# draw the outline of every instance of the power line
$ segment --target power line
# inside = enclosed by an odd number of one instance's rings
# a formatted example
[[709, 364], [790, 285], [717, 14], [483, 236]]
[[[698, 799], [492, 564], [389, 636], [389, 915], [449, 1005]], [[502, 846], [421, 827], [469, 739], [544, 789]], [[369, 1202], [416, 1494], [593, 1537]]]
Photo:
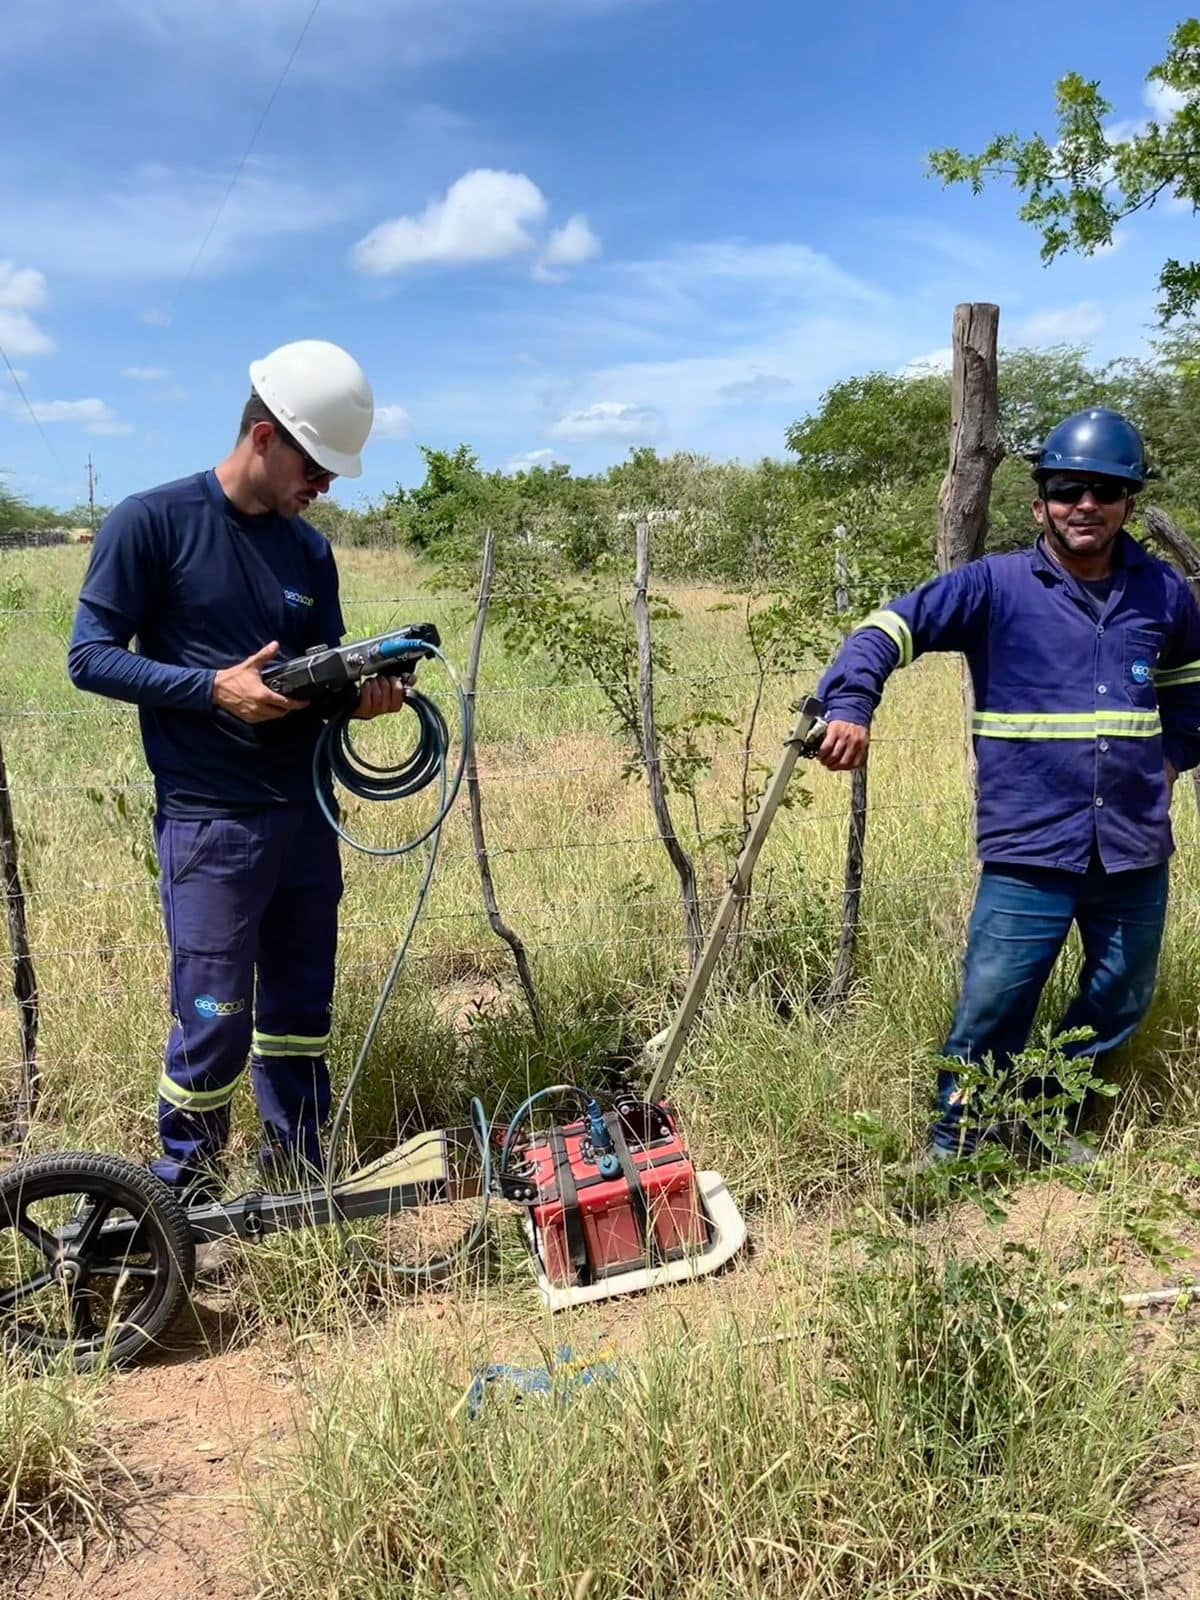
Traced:
[[52, 459], [61, 473], [64, 469], [38, 417], [4, 348], [0, 345], [0, 355], [33, 423], [41, 436]]
[[172, 299], [172, 309], [194, 274], [254, 149], [265, 123], [294, 63], [306, 36], [320, 8], [322, 0], [315, 0], [259, 118], [248, 143], [192, 260]]

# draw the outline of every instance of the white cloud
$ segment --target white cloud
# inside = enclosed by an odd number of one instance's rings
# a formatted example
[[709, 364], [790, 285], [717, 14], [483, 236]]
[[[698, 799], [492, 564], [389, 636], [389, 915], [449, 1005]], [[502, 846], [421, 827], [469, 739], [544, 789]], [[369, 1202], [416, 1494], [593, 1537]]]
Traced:
[[509, 473], [526, 471], [539, 467], [548, 467], [559, 459], [554, 450], [550, 448], [542, 448], [519, 454], [508, 461], [504, 470]]
[[582, 264], [598, 255], [601, 248], [600, 241], [590, 226], [585, 216], [581, 213], [573, 216], [560, 228], [552, 231], [542, 261], [549, 266], [573, 266]]
[[18, 269], [11, 260], [2, 260], [0, 264], [0, 307], [28, 311], [40, 309], [46, 304], [47, 298], [46, 282], [43, 274], [32, 268]]
[[535, 276], [544, 281], [560, 281], [563, 275], [558, 269], [578, 266], [596, 257], [601, 251], [600, 241], [583, 214], [577, 214], [568, 219], [567, 223], [552, 232], [535, 270]]
[[[1140, 136], [1146, 128], [1146, 121], [1141, 118], [1120, 118], [1104, 125], [1103, 132], [1110, 144], [1125, 143]], [[1115, 169], [1111, 162], [1105, 162], [1097, 170], [1097, 176], [1110, 180], [1115, 174]], [[1059, 151], [1061, 146], [1055, 145], [1053, 149], [1056, 155]]]
[[895, 264], [898, 256], [896, 245], [909, 248], [924, 266], [924, 276], [929, 277], [931, 254], [957, 267], [966, 269], [973, 279], [986, 282], [996, 275], [1001, 262], [1000, 250], [981, 232], [972, 232], [922, 216], [918, 218], [898, 217], [883, 218], [872, 227], [882, 237], [881, 252]]
[[504, 416], [504, 433], [538, 427], [547, 440], [572, 443], [571, 459], [597, 466], [630, 444], [670, 439], [726, 457], [781, 449], [782, 425], [763, 423], [762, 404], [782, 397], [797, 415], [833, 382], [854, 371], [900, 366], [912, 350], [915, 327], [938, 330], [948, 320], [940, 296], [930, 311], [919, 299], [898, 300], [806, 244], [790, 240], [763, 244], [720, 240], [682, 246], [657, 257], [603, 267], [549, 310], [539, 307], [509, 318], [508, 331], [517, 349], [534, 352], [537, 366], [524, 380], [508, 372], [502, 386], [462, 382], [421, 398], [426, 426], [484, 440], [498, 434], [497, 416]]
[[376, 406], [371, 438], [381, 440], [399, 440], [407, 437], [411, 429], [411, 420], [408, 411], [401, 405], [393, 405]]
[[51, 353], [55, 348], [54, 342], [35, 322], [31, 313], [44, 307], [48, 299], [45, 276], [34, 268], [19, 268], [10, 260], [0, 260], [0, 343], [9, 357], [29, 357]]
[[0, 344], [10, 357], [14, 356], [28, 358], [51, 353], [55, 348], [54, 341], [49, 338], [26, 313], [0, 309]]
[[920, 356], [914, 357], [901, 368], [898, 375], [902, 377], [916, 377], [952, 371], [953, 362], [953, 347], [940, 347]]
[[[0, 171], [5, 193], [5, 221], [30, 255], [61, 276], [123, 280], [181, 277], [193, 269], [198, 250], [228, 188], [229, 172], [175, 169], [157, 163], [141, 166], [99, 189], [84, 172], [51, 185], [29, 182], [22, 186], [19, 173]], [[280, 176], [264, 163], [250, 161], [225, 204], [194, 270], [198, 276], [212, 275], [251, 261], [265, 243], [323, 229], [341, 217], [352, 203], [352, 196], [330, 185], [312, 186]], [[157, 306], [141, 314], [150, 325], [165, 326], [170, 318]]]
[[650, 288], [666, 294], [681, 294], [725, 288], [736, 292], [749, 287], [778, 301], [836, 300], [877, 304], [884, 298], [879, 289], [839, 267], [831, 258], [802, 243], [787, 242], [748, 244], [733, 239], [685, 246], [665, 257], [631, 263], [628, 273]]
[[526, 175], [480, 168], [461, 176], [439, 200], [431, 201], [420, 216], [401, 216], [381, 223], [355, 245], [351, 257], [354, 267], [368, 275], [386, 275], [423, 265], [460, 265], [506, 259], [532, 251], [537, 243], [528, 229], [544, 220], [549, 205], [538, 186]]
[[734, 380], [719, 387], [716, 392], [718, 399], [738, 404], [758, 402], [777, 398], [794, 389], [793, 381], [778, 374], [760, 373], [746, 378]]
[[652, 408], [625, 403], [601, 401], [582, 409], [567, 413], [551, 425], [547, 431], [550, 437], [568, 441], [621, 440], [629, 442], [643, 442], [655, 436], [661, 431], [663, 420], [660, 414]]
[[1019, 321], [1014, 327], [1013, 342], [1018, 345], [1031, 346], [1045, 346], [1061, 343], [1075, 343], [1089, 340], [1100, 332], [1105, 322], [1104, 313], [1095, 302], [1087, 301], [1068, 307], [1035, 313]]
[[132, 381], [148, 383], [166, 382], [171, 376], [169, 369], [158, 367], [129, 366], [122, 370], [122, 376]]
[[1188, 103], [1188, 97], [1180, 91], [1158, 80], [1148, 80], [1144, 90], [1144, 101], [1154, 120], [1163, 123], [1167, 122]]
[[[525, 52], [544, 47], [567, 30], [656, 0], [455, 0], [451, 15], [446, 0], [325, 0], [289, 72], [289, 85], [315, 80], [354, 83], [442, 62], [519, 48]], [[290, 0], [227, 0], [218, 8], [206, 0], [105, 0], [81, 7], [73, 0], [43, 0], [43, 4], [14, 7], [5, 18], [5, 47], [11, 58], [46, 59], [47, 50], [94, 60], [95, 47], [159, 50], [163, 65], [193, 75], [206, 69], [272, 84], [295, 43], [309, 7]], [[239, 40], [236, 52], [228, 48], [231, 36]]]
[[141, 317], [142, 322], [150, 326], [163, 328], [171, 326], [171, 315], [163, 309], [151, 307], [142, 312]]
[[[44, 425], [68, 424], [81, 426], [89, 435], [118, 435], [132, 433], [132, 425], [122, 421], [112, 407], [97, 397], [74, 400], [32, 401], [29, 409], [37, 422]], [[29, 412], [10, 407], [14, 415], [29, 421]]]

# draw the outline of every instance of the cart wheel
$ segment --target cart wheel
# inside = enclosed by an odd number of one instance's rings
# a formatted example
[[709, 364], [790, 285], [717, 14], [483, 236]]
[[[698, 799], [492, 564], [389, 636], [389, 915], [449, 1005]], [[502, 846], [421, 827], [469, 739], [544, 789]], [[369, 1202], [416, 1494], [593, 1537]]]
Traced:
[[78, 1370], [129, 1361], [158, 1340], [169, 1327], [187, 1295], [195, 1270], [194, 1243], [184, 1210], [171, 1191], [149, 1170], [116, 1156], [71, 1152], [29, 1159], [0, 1174], [0, 1330], [33, 1356], [49, 1361], [67, 1351]]

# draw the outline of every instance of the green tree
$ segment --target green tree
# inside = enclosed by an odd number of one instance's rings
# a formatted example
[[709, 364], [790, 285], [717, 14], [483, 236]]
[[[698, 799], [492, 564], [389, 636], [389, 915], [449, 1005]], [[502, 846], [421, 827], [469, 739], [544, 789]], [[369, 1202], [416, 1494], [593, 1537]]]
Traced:
[[605, 484], [598, 478], [574, 475], [564, 462], [519, 470], [511, 480], [517, 515], [525, 538], [539, 540], [554, 550], [569, 567], [585, 572], [593, 571], [613, 547], [613, 518], [611, 497]]
[[1155, 345], [1154, 359], [1125, 363], [1120, 370], [1125, 392], [1124, 409], [1135, 419], [1145, 435], [1149, 454], [1158, 474], [1150, 489], [1154, 502], [1173, 514], [1195, 533], [1200, 513], [1200, 324], [1191, 322], [1168, 329]]
[[1002, 440], [1008, 453], [1026, 459], [1058, 422], [1075, 412], [1096, 405], [1119, 406], [1124, 400], [1126, 389], [1112, 367], [1089, 367], [1085, 347], [1061, 345], [1045, 349], [1016, 349], [1002, 353], [998, 368], [998, 400]]
[[69, 525], [63, 514], [48, 507], [31, 504], [26, 498], [6, 484], [0, 475], [0, 533], [55, 528]]
[[945, 467], [950, 406], [950, 377], [944, 373], [910, 376], [874, 372], [838, 383], [823, 395], [818, 411], [789, 427], [786, 445], [797, 456], [801, 474], [816, 492], [827, 494], [868, 486], [904, 486], [922, 482]]
[[[1149, 71], [1146, 79], [1173, 93], [1163, 120], [1152, 120], [1130, 132], [1104, 127], [1113, 106], [1101, 96], [1099, 83], [1071, 72], [1056, 83], [1058, 134], [1052, 141], [1039, 134], [1024, 138], [1014, 132], [997, 136], [977, 155], [969, 156], [952, 147], [935, 151], [929, 157], [930, 168], [945, 183], [968, 183], [977, 194], [992, 177], [1008, 177], [1025, 198], [1018, 215], [1042, 233], [1042, 259], [1048, 263], [1069, 250], [1087, 255], [1111, 243], [1116, 226], [1131, 214], [1149, 208], [1164, 194], [1200, 207], [1200, 20], [1190, 18], [1173, 31], [1165, 59]], [[1200, 262], [1169, 259], [1161, 269], [1159, 314], [1163, 322], [1190, 315], [1200, 299]]]
[[[58, 518], [64, 526], [83, 528], [90, 526], [94, 509], [86, 502], [78, 502]], [[97, 529], [113, 507], [107, 504], [97, 503], [94, 508], [95, 525]]]
[[315, 501], [305, 512], [305, 519], [322, 532], [331, 543], [343, 547], [386, 547], [395, 544], [397, 537], [396, 528], [385, 512], [372, 504], [361, 509], [347, 506], [333, 499]]
[[385, 497], [385, 511], [403, 540], [419, 551], [432, 551], [449, 541], [465, 539], [481, 544], [483, 529], [488, 522], [498, 526], [511, 516], [515, 502], [511, 482], [499, 473], [483, 473], [473, 452], [467, 444], [460, 444], [452, 453], [420, 446], [427, 467], [424, 482], [410, 491], [400, 487]]
[[[823, 396], [817, 410], [788, 430], [788, 445], [799, 456], [799, 474], [807, 489], [803, 524], [828, 528], [843, 522], [854, 535], [866, 594], [924, 577], [932, 567], [938, 493], [945, 469], [950, 412], [950, 380], [947, 374], [896, 375], [876, 372], [837, 384]], [[1083, 347], [1063, 345], [1045, 349], [1019, 348], [1001, 352], [998, 365], [999, 429], [1007, 452], [993, 480], [988, 548], [999, 551], [1023, 545], [1030, 538], [1032, 486], [1028, 456], [1055, 423], [1073, 412], [1094, 404], [1117, 406], [1141, 423], [1146, 409], [1145, 398], [1160, 379], [1153, 365], [1091, 367]]]

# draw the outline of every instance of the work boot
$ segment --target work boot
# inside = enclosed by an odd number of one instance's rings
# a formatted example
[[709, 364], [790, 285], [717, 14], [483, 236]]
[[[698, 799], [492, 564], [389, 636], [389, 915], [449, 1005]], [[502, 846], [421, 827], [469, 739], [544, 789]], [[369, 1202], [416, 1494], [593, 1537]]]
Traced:
[[901, 1175], [912, 1178], [919, 1177], [952, 1167], [958, 1163], [969, 1159], [974, 1152], [970, 1150], [946, 1147], [930, 1140], [921, 1154], [905, 1167], [901, 1169]]
[[1038, 1140], [1031, 1141], [1034, 1151], [1039, 1152], [1044, 1160], [1050, 1164], [1088, 1170], [1097, 1165], [1101, 1158], [1095, 1148], [1071, 1133], [1064, 1131], [1058, 1135], [1053, 1144]]
[[945, 1147], [931, 1141], [926, 1147], [922, 1157], [915, 1165], [916, 1170], [930, 1172], [939, 1170], [968, 1158], [973, 1152]]

